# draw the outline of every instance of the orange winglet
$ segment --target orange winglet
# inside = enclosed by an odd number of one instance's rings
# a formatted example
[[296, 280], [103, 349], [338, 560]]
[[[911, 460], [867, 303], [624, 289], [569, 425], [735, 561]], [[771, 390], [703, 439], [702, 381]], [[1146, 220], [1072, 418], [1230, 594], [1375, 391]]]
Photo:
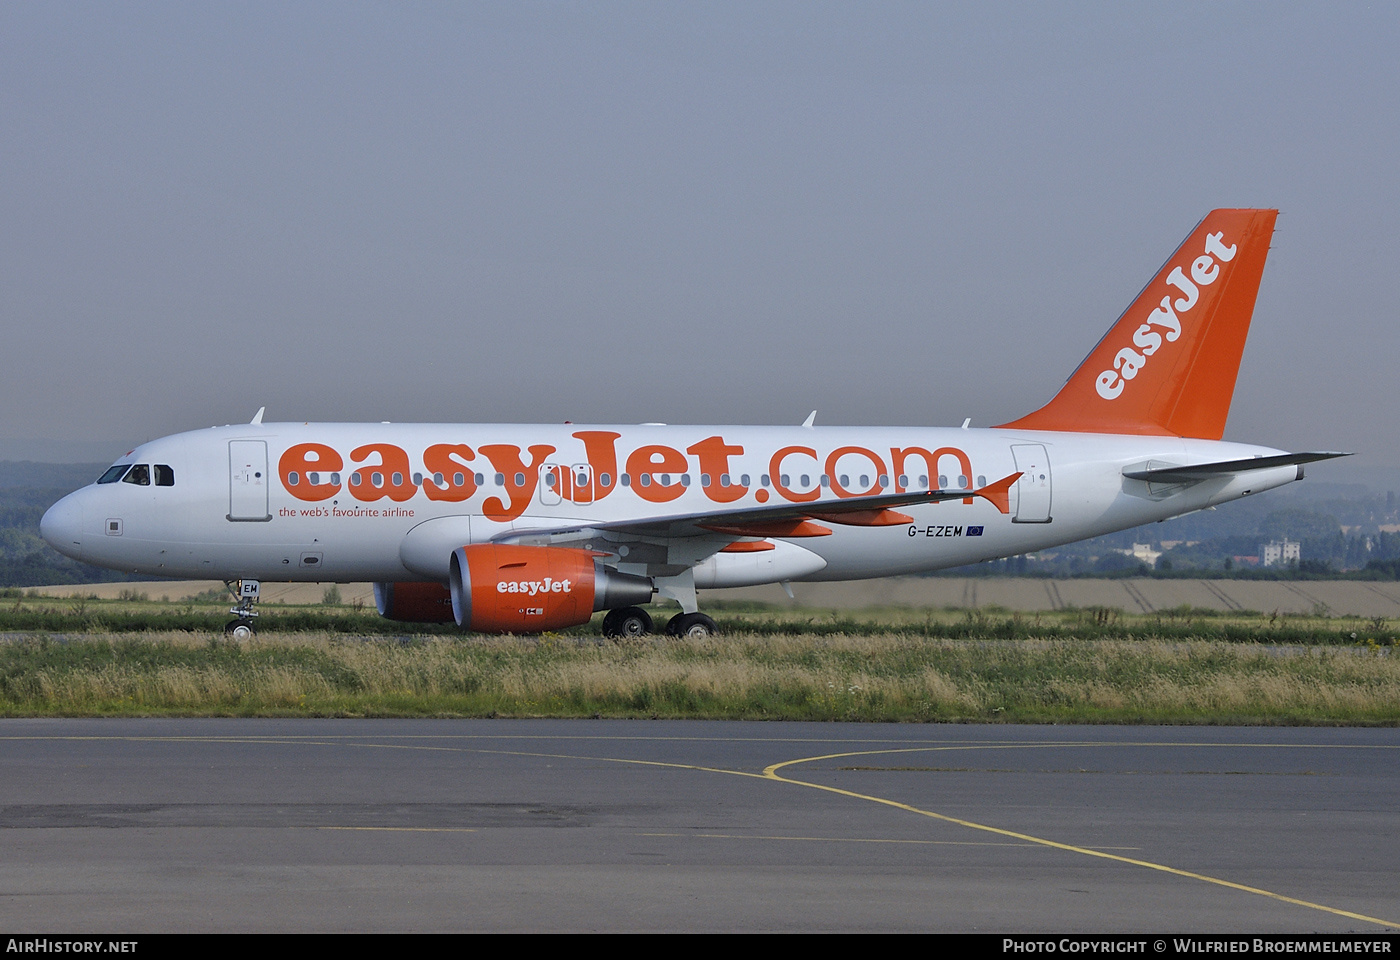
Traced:
[[741, 553], [770, 551], [775, 549], [775, 545], [765, 540], [763, 541], [736, 541], [721, 549], [721, 553]]
[[985, 499], [992, 504], [1003, 514], [1009, 514], [1009, 488], [1022, 476], [1022, 472], [1016, 472], [1000, 480], [974, 491], [974, 495]]
[[1001, 426], [1006, 429], [1177, 436], [1219, 440], [1222, 436], [1277, 214], [1273, 209], [1222, 209], [1212, 211], [1193, 231], [1050, 402], [1038, 410]]
[[773, 536], [792, 538], [827, 536], [832, 534], [831, 529], [807, 520], [795, 519], [790, 520], [766, 521], [732, 525], [726, 524], [699, 524], [700, 528], [720, 533], [751, 537], [769, 537]]
[[813, 519], [839, 524], [855, 526], [892, 526], [913, 523], [913, 518], [905, 514], [889, 509], [872, 509], [859, 511], [826, 513], [816, 512], [809, 514]]

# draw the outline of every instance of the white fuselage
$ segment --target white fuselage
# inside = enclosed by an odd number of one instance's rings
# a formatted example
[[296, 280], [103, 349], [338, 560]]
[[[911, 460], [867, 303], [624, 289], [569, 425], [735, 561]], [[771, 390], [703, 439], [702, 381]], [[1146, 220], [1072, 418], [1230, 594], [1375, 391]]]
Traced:
[[[831, 525], [831, 535], [799, 538], [772, 537], [766, 554], [719, 553], [660, 538], [651, 552], [629, 539], [601, 532], [582, 546], [614, 554], [619, 569], [658, 576], [678, 564], [692, 568], [698, 588], [790, 580], [843, 580], [915, 573], [1024, 553], [1187, 513], [1290, 482], [1301, 474], [1294, 465], [1165, 487], [1123, 477], [1124, 470], [1241, 459], [1281, 453], [1270, 448], [1195, 439], [996, 429], [777, 427], [274, 423], [219, 427], [162, 438], [139, 446], [117, 462], [150, 465], [151, 481], [92, 484], [69, 495], [44, 516], [44, 537], [66, 555], [103, 567], [160, 577], [286, 581], [447, 581], [448, 556], [455, 547], [515, 537], [526, 531], [683, 517], [926, 489], [969, 490], [1017, 473], [1006, 513], [980, 497], [898, 508], [913, 522], [890, 526]], [[155, 483], [160, 466], [173, 483]]]

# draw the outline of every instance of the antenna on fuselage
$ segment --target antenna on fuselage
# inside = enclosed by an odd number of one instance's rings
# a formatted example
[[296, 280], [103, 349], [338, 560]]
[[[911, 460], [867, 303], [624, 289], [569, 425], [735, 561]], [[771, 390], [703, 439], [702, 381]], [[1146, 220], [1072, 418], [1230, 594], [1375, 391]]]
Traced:
[[817, 411], [813, 410], [802, 424], [803, 427], [808, 428], [812, 428], [814, 425], [815, 418]]
[[261, 406], [255, 414], [250, 423], [253, 425], [261, 425], [265, 411], [265, 406]]

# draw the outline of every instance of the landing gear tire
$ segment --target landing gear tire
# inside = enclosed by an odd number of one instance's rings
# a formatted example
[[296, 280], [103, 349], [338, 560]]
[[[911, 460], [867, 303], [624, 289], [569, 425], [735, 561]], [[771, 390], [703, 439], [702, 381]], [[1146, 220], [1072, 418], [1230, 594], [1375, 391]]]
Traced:
[[257, 632], [251, 619], [241, 618], [229, 622], [224, 629], [225, 634], [233, 639], [244, 640], [252, 638]]
[[697, 612], [676, 615], [667, 623], [666, 635], [695, 640], [701, 640], [708, 639], [718, 634], [719, 630], [714, 620], [705, 614]]
[[603, 635], [608, 638], [638, 638], [653, 633], [653, 622], [647, 612], [637, 607], [628, 607], [610, 611], [605, 617], [603, 623]]

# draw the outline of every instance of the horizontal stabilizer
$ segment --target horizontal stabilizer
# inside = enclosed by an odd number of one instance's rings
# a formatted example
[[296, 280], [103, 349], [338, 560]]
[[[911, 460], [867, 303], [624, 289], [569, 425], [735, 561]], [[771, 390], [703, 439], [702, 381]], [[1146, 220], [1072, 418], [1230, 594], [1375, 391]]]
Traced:
[[1266, 457], [1142, 470], [1124, 471], [1123, 476], [1132, 479], [1160, 483], [1187, 483], [1200, 481], [1217, 476], [1290, 465], [1300, 465], [1311, 462], [1351, 455], [1347, 453], [1329, 452], [1307, 452]]

